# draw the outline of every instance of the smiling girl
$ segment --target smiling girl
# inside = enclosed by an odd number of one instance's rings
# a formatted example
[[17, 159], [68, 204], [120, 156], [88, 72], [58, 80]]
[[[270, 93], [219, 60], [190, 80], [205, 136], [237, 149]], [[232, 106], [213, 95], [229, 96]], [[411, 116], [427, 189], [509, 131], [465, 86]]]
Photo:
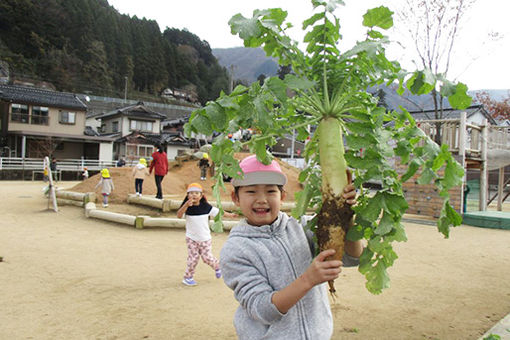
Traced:
[[[193, 278], [200, 256], [203, 261], [214, 269], [216, 278], [221, 278], [221, 272], [217, 258], [212, 253], [212, 242], [209, 224], [209, 217], [215, 217], [219, 212], [218, 208], [211, 206], [203, 194], [203, 189], [201, 185], [197, 183], [191, 183], [187, 189], [187, 194], [177, 212], [177, 217], [181, 219], [184, 215], [186, 219], [186, 242], [188, 251], [187, 266], [182, 283], [188, 286], [194, 286], [198, 284]], [[237, 214], [225, 212], [224, 217], [237, 217]]]
[[[229, 237], [221, 251], [220, 264], [225, 283], [234, 291], [234, 295], [240, 304], [234, 316], [234, 323], [239, 339], [331, 339], [333, 324], [325, 282], [338, 278], [342, 266], [356, 266], [363, 249], [360, 241], [346, 241], [345, 252], [343, 261], [325, 260], [335, 252], [331, 249], [323, 251], [313, 258], [315, 252], [310, 231], [305, 231], [306, 219], [297, 220], [279, 211], [286, 194], [283, 188], [287, 180], [278, 163], [274, 160], [268, 165], [261, 164], [254, 155], [241, 160], [240, 166], [243, 171], [243, 178], [231, 180], [234, 187], [231, 199], [240, 209], [245, 218], [231, 230]], [[352, 185], [347, 185], [343, 195], [347, 203], [351, 205], [355, 203], [356, 192]]]

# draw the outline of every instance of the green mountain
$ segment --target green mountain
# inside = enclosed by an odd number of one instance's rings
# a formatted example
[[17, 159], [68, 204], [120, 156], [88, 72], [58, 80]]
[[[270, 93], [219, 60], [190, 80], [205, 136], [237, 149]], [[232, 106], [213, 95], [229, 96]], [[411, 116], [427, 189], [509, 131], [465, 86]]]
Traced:
[[216, 98], [221, 90], [228, 88], [228, 74], [215, 58], [208, 43], [186, 30], [168, 28], [162, 33], [156, 21], [122, 15], [105, 0], [1, 0], [0, 5], [0, 61], [8, 64], [11, 78], [27, 78], [51, 82], [58, 90], [74, 92], [85, 92], [99, 95], [123, 97], [126, 84], [129, 94], [146, 93], [157, 96], [164, 88], [183, 89], [194, 92], [202, 103]]
[[261, 74], [267, 77], [276, 75], [279, 67], [276, 59], [267, 57], [262, 49], [258, 48], [253, 48], [238, 47], [234, 48], [218, 48], [212, 49], [213, 55], [217, 58], [220, 65], [230, 70], [233, 66], [233, 78], [249, 84], [256, 80]]

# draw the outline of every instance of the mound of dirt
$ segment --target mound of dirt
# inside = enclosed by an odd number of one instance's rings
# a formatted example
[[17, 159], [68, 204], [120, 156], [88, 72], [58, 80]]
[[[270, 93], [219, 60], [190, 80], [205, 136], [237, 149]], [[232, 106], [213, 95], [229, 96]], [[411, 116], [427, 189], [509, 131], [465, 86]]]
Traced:
[[[163, 193], [166, 198], [183, 199], [186, 194], [186, 189], [189, 184], [193, 182], [201, 183], [204, 188], [205, 195], [210, 199], [213, 199], [212, 192], [212, 188], [214, 181], [209, 177], [204, 181], [200, 181], [200, 171], [197, 160], [183, 159], [180, 161], [173, 161], [169, 162], [169, 174], [163, 178], [162, 187]], [[128, 194], [135, 194], [134, 179], [132, 176], [132, 167], [110, 168], [109, 170], [115, 187], [110, 198], [111, 203], [126, 203]], [[302, 185], [298, 182], [299, 169], [296, 168], [282, 161], [277, 160], [289, 180], [285, 187], [287, 194], [285, 201], [294, 201], [294, 194], [302, 189]], [[100, 174], [96, 174], [73, 187], [69, 191], [82, 192], [95, 192], [100, 198], [100, 188], [95, 189], [96, 184], [100, 181]], [[143, 195], [151, 196], [155, 196], [156, 192], [156, 188], [153, 174], [144, 180], [143, 185]], [[226, 184], [227, 192], [222, 192], [221, 196], [223, 200], [229, 201], [232, 188], [231, 184]], [[242, 159], [249, 154], [237, 154], [236, 159]]]

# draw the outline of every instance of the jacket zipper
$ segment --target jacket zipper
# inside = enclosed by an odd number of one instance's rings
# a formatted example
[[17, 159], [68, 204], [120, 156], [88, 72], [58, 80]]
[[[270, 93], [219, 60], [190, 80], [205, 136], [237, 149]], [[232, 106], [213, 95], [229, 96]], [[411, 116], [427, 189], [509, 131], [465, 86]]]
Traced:
[[[298, 314], [303, 330], [305, 339], [309, 339], [306, 324], [304, 319], [304, 315], [303, 306], [301, 302], [302, 301], [298, 301], [296, 305], [298, 309]], [[280, 238], [279, 236], [275, 235], [275, 238], [277, 241], [282, 247], [288, 259], [291, 266], [294, 278], [294, 280], [297, 279], [297, 273], [294, 264], [284, 243]]]

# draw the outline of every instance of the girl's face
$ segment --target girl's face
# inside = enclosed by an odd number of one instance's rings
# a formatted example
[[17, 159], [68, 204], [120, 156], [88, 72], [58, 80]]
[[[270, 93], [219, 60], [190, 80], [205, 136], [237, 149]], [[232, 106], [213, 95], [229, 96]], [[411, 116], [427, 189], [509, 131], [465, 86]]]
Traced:
[[192, 201], [196, 205], [198, 205], [200, 200], [202, 196], [202, 194], [201, 192], [193, 191], [187, 193], [188, 197], [188, 199]]
[[277, 185], [253, 185], [240, 187], [239, 188], [237, 195], [233, 191], [232, 196], [233, 202], [239, 207], [246, 218], [249, 224], [256, 226], [268, 225], [274, 222], [278, 216], [281, 206], [282, 201], [285, 197], [285, 192], [281, 192]]

